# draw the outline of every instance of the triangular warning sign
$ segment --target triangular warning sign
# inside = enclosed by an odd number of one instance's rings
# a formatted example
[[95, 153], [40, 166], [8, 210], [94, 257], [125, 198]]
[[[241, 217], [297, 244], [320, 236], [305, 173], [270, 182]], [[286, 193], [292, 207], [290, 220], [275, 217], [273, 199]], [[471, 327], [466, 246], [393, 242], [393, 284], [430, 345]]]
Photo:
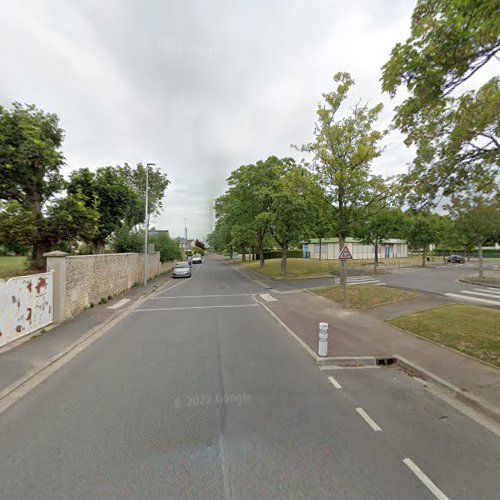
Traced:
[[343, 260], [348, 260], [353, 258], [351, 253], [347, 245], [348, 244], [345, 244], [340, 253], [338, 259]]

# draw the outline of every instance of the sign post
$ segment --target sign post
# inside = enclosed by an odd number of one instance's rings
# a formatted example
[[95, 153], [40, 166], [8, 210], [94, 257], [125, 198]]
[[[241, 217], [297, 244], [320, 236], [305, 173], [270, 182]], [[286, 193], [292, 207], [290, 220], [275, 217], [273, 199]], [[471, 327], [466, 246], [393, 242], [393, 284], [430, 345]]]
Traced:
[[340, 252], [338, 259], [341, 260], [342, 265], [341, 272], [340, 282], [342, 290], [343, 302], [343, 306], [346, 307], [347, 305], [347, 282], [346, 269], [345, 265], [347, 260], [352, 260], [352, 255], [346, 243]]

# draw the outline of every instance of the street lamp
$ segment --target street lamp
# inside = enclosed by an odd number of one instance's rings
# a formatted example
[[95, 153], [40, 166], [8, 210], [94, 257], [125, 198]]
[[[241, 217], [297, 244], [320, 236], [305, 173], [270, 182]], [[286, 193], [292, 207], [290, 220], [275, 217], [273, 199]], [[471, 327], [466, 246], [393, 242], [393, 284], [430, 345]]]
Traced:
[[145, 203], [145, 232], [144, 255], [144, 286], [147, 286], [148, 276], [148, 236], [149, 216], [149, 212], [148, 208], [149, 202], [149, 166], [155, 166], [155, 163], [146, 163], [146, 180]]
[[188, 246], [187, 239], [187, 218], [184, 219], [185, 223], [185, 242], [184, 247], [186, 258], [187, 256], [187, 250]]

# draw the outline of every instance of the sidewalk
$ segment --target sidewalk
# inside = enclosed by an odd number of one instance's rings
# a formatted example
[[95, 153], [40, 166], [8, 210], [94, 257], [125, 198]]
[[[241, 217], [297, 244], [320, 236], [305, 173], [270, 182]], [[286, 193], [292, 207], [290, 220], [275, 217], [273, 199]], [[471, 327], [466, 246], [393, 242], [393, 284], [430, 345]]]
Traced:
[[307, 345], [316, 353], [318, 348], [318, 322], [325, 322], [329, 323], [329, 357], [362, 357], [389, 358], [396, 355], [407, 360], [482, 402], [500, 416], [500, 370], [447, 348], [397, 329], [370, 315], [344, 309], [338, 304], [327, 299], [304, 292], [282, 294], [270, 292], [278, 300], [271, 302], [261, 301]]
[[[152, 279], [146, 289], [142, 287], [133, 288], [103, 305], [99, 305], [84, 311], [72, 318], [52, 328], [48, 327], [46, 332], [32, 338], [28, 336], [0, 349], [0, 400], [10, 386], [35, 374], [49, 364], [61, 353], [67, 350], [84, 339], [94, 330], [108, 323], [144, 296], [153, 292], [170, 281], [170, 272]], [[113, 309], [111, 307], [124, 299], [129, 299], [121, 307]]]

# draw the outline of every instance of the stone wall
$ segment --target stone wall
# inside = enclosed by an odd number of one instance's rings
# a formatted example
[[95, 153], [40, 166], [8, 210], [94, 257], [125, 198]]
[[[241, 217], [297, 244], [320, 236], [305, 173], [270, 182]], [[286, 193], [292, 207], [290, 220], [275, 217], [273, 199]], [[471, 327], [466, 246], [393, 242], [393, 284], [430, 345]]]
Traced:
[[[54, 294], [56, 322], [66, 320], [92, 304], [98, 304], [101, 299], [117, 295], [129, 289], [135, 284], [142, 284], [144, 280], [144, 255], [135, 253], [105, 254], [78, 256], [69, 256], [61, 252], [52, 252], [47, 255], [47, 269], [55, 271], [55, 280], [59, 285]], [[160, 262], [160, 252], [148, 253], [148, 279], [169, 271], [175, 264]]]

